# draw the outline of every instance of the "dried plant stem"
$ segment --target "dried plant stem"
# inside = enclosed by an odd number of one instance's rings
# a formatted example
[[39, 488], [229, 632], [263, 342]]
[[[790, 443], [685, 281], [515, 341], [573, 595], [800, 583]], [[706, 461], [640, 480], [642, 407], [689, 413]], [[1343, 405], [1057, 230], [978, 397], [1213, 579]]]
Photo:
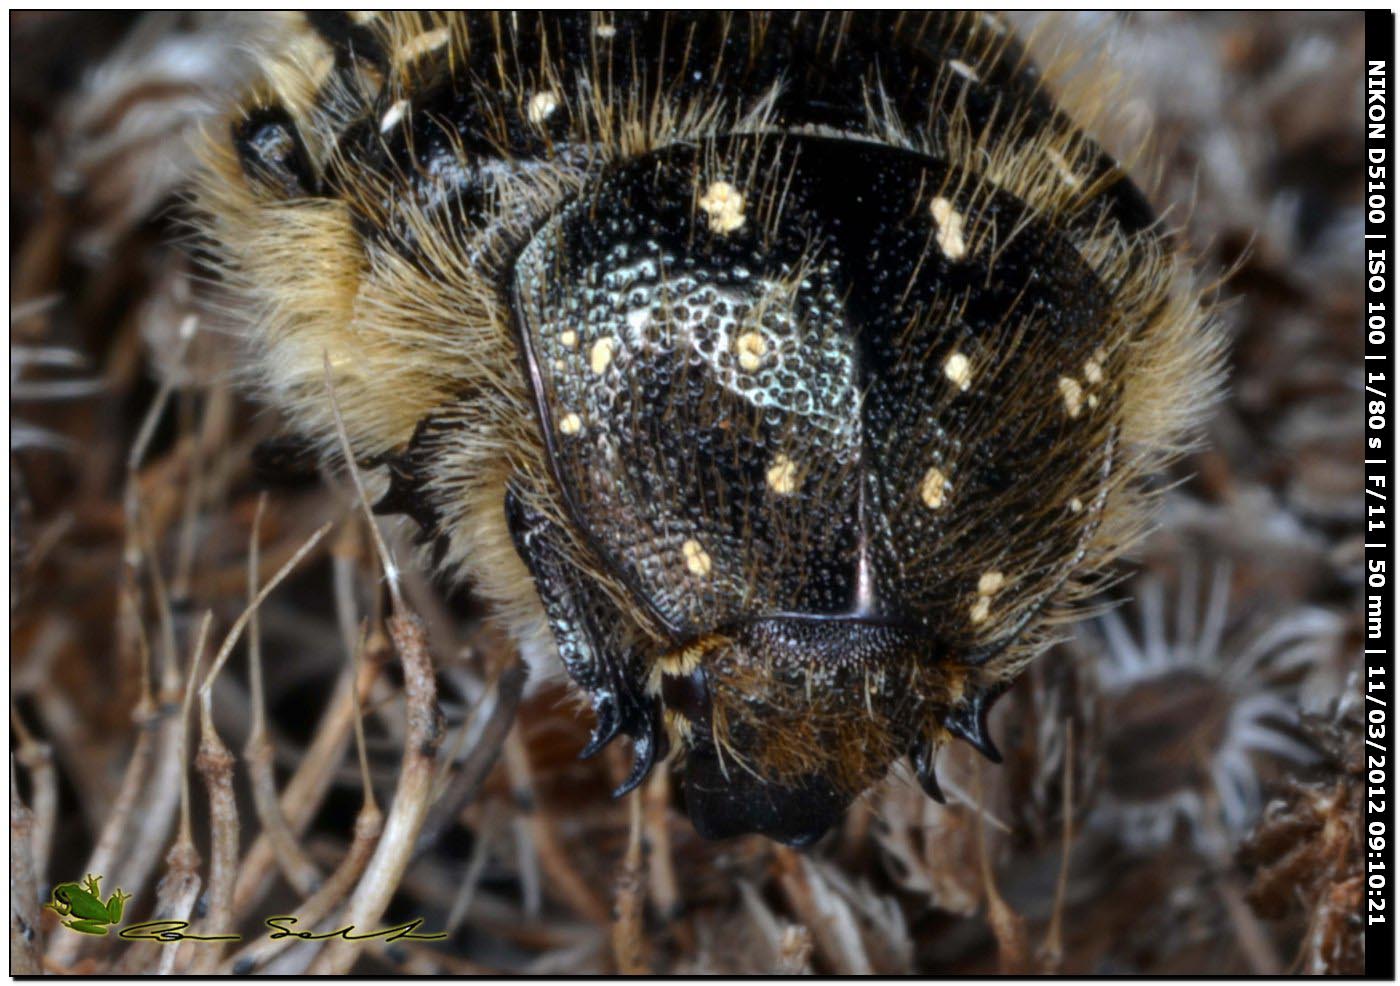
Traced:
[[1217, 890], [1220, 895], [1232, 925], [1236, 932], [1239, 945], [1250, 966], [1251, 974], [1266, 977], [1277, 977], [1284, 973], [1283, 961], [1269, 935], [1244, 899], [1244, 895], [1232, 875], [1225, 873], [1219, 877]]
[[649, 892], [661, 921], [669, 923], [679, 917], [683, 906], [673, 860], [669, 823], [671, 774], [667, 769], [654, 770], [645, 787], [646, 831], [649, 843], [648, 864]]
[[[232, 898], [238, 860], [240, 823], [233, 787], [234, 757], [219, 737], [212, 720], [211, 693], [206, 689], [201, 695], [201, 740], [195, 763], [206, 784], [210, 806], [211, 842], [210, 849], [211, 859], [206, 914], [200, 926], [203, 935], [221, 935], [231, 930]], [[196, 974], [208, 974], [217, 967], [223, 948], [219, 942], [203, 942], [198, 944], [190, 971]]]
[[774, 965], [773, 974], [798, 975], [810, 972], [809, 964], [813, 946], [811, 933], [804, 927], [779, 920], [750, 881], [740, 879], [737, 885], [750, 925], [772, 951]]
[[486, 864], [490, 857], [496, 835], [492, 813], [487, 812], [482, 824], [475, 830], [473, 848], [460, 889], [449, 911], [445, 929], [450, 936], [459, 929], [469, 913]]
[[516, 803], [530, 808], [525, 814], [530, 840], [534, 846], [539, 864], [547, 879], [547, 885], [559, 899], [581, 916], [600, 926], [607, 926], [611, 920], [610, 911], [603, 897], [581, 876], [561, 843], [551, 815], [542, 808], [534, 787], [533, 773], [518, 724], [507, 737], [507, 756]]
[[30, 778], [33, 822], [31, 867], [37, 879], [44, 878], [53, 836], [58, 804], [57, 780], [54, 768], [52, 750], [49, 744], [37, 740], [26, 726], [18, 712], [12, 705], [11, 718], [18, 744], [15, 754], [16, 761], [26, 769]]
[[500, 971], [423, 946], [400, 941], [391, 945], [377, 941], [370, 944], [371, 948], [382, 961], [391, 966], [400, 974], [418, 976], [480, 977], [485, 976], [498, 977], [503, 975]]
[[175, 714], [183, 695], [187, 698], [192, 695], [193, 683], [184, 688], [178, 660], [174, 621], [159, 562], [153, 550], [150, 536], [137, 503], [134, 524], [139, 534], [152, 585], [152, 590], [161, 626], [161, 662], [159, 695], [150, 722], [159, 723], [150, 778], [132, 812], [137, 824], [130, 843], [121, 854], [113, 882], [137, 897], [141, 894], [150, 875], [159, 861], [179, 804], [187, 764], [184, 746], [186, 719]]
[[[366, 870], [349, 901], [343, 923], [362, 929], [376, 926], [403, 877], [415, 849], [420, 828], [427, 815], [432, 793], [436, 751], [442, 737], [434, 669], [421, 622], [411, 613], [397, 609], [388, 619], [389, 632], [403, 669], [408, 729], [398, 784], [382, 836]], [[343, 974], [350, 969], [363, 943], [334, 940], [311, 967], [311, 973]]]
[[[126, 465], [128, 477], [128, 498], [134, 497], [134, 479], [140, 467], [160, 419], [175, 387], [176, 375], [170, 372], [162, 381], [161, 385], [144, 418], [129, 452]], [[181, 366], [198, 326], [197, 316], [188, 315], [178, 328], [179, 346], [172, 360], [171, 366]], [[128, 507], [132, 505], [129, 498]]]
[[[346, 910], [346, 924], [364, 929], [377, 923], [402, 880], [414, 851], [434, 793], [435, 759], [442, 735], [441, 713], [437, 705], [436, 676], [422, 621], [406, 607], [399, 583], [398, 570], [377, 527], [357, 469], [344, 421], [335, 395], [329, 354], [323, 354], [325, 382], [345, 460], [373, 537], [392, 600], [392, 612], [387, 621], [390, 638], [399, 657], [403, 673], [406, 722], [405, 744], [396, 792], [380, 840]], [[336, 940], [329, 944], [310, 969], [313, 973], [342, 974], [349, 970], [364, 943]]]
[[[187, 730], [190, 708], [196, 689], [195, 684], [212, 622], [212, 613], [206, 612], [200, 624], [175, 731], [176, 735], [174, 758], [179, 768], [178, 798], [180, 809], [180, 823], [176, 839], [165, 856], [167, 871], [157, 886], [153, 919], [188, 921], [199, 893], [201, 881], [198, 871], [201, 859], [193, 842], [190, 812], [190, 800], [187, 765]], [[157, 973], [164, 976], [170, 973], [181, 949], [143, 940], [132, 946], [118, 965], [119, 972], [149, 971], [154, 959], [159, 958]]]
[[644, 945], [643, 912], [644, 906], [643, 883], [644, 879], [642, 841], [643, 816], [642, 795], [641, 791], [633, 791], [629, 796], [629, 834], [626, 852], [616, 881], [614, 917], [611, 933], [612, 949], [618, 973], [625, 975], [647, 975], [652, 972], [644, 959]]
[[332, 527], [334, 523], [328, 522], [311, 535], [273, 577], [258, 592], [228, 632], [200, 688], [201, 696], [206, 695], [232, 652], [243, 630], [266, 598], [316, 546]]
[[152, 774], [131, 809], [131, 816], [137, 823], [132, 840], [115, 860], [117, 872], [112, 879], [135, 896], [140, 894], [160, 857], [161, 851], [173, 823], [180, 796], [180, 785], [185, 766], [181, 746], [184, 724], [178, 713], [181, 678], [178, 667], [173, 662], [165, 664], [158, 700], [145, 728], [156, 732], [152, 754]]
[[872, 971], [871, 964], [859, 939], [859, 934], [845, 924], [850, 914], [843, 914], [833, 906], [832, 893], [806, 859], [787, 847], [778, 847], [775, 854], [779, 883], [798, 917], [810, 932], [816, 945], [833, 971], [839, 975], [869, 975]]
[[811, 934], [806, 927], [798, 925], [789, 925], [782, 930], [774, 974], [778, 975], [793, 976], [810, 974], [810, 961], [813, 945]]
[[76, 789], [84, 820], [91, 831], [100, 831], [112, 798], [104, 758], [92, 755], [98, 738], [90, 735], [90, 727], [66, 690], [60, 688], [47, 672], [73, 640], [72, 630], [66, 621], [47, 620], [31, 651], [24, 692], [32, 696], [41, 731], [52, 742], [61, 769]]
[[[1236, 939], [1253, 975], [1275, 977], [1285, 972], [1283, 959], [1268, 933], [1245, 900], [1234, 871], [1234, 861], [1225, 853], [1216, 853], [1214, 863], [1214, 885], [1236, 934]], [[1201, 816], [1217, 845], [1229, 845], [1228, 835], [1221, 828], [1217, 806], [1210, 804]], [[1289, 971], [1296, 972], [1302, 955], [1307, 951], [1306, 939], [1302, 950]], [[1202, 769], [1209, 769], [1203, 763]]]
[[[166, 732], [156, 715], [156, 704], [148, 675], [143, 675], [141, 696], [133, 713], [133, 720], [137, 730], [135, 743], [117, 796], [83, 872], [98, 874], [109, 873], [120, 849], [124, 843], [134, 816], [156, 745], [158, 728], [163, 740]], [[76, 936], [59, 936], [50, 946], [49, 961], [63, 967], [70, 966], [77, 956], [83, 941]]]
[[344, 420], [335, 392], [330, 357], [328, 352], [323, 351], [323, 368], [328, 400], [331, 406], [341, 449], [381, 563], [385, 580], [388, 585], [394, 614], [408, 613], [402, 593], [398, 566], [394, 562], [377, 524], [362, 482]]
[[[176, 555], [171, 584], [171, 599], [182, 605], [190, 599], [190, 588], [198, 538], [198, 521], [204, 496], [207, 437], [210, 420], [207, 401], [202, 408], [199, 433], [189, 447], [187, 474], [181, 511], [180, 526], [176, 543]], [[184, 411], [193, 404], [195, 398], [193, 390], [182, 393], [181, 407]], [[194, 416], [191, 408], [188, 416]]]
[[[295, 915], [303, 927], [318, 928], [324, 919], [343, 903], [369, 863], [383, 831], [383, 815], [376, 801], [370, 780], [359, 705], [356, 700], [355, 709], [357, 746], [361, 768], [364, 801], [356, 820], [352, 844], [347, 854], [325, 882], [295, 909]], [[252, 973], [298, 939], [285, 938], [276, 940], [261, 939], [239, 951], [220, 971], [240, 975]], [[363, 640], [356, 650], [353, 670], [357, 672], [364, 648]]]
[[463, 730], [462, 746], [471, 749], [431, 809], [419, 839], [420, 850], [432, 844], [474, 798], [497, 760], [514, 721], [528, 672], [518, 655], [512, 655], [495, 680], [478, 701], [470, 721]]
[[[376, 805], [366, 804], [360, 811], [355, 824], [353, 840], [345, 858], [315, 892], [295, 907], [299, 927], [308, 928], [318, 927], [335, 909], [343, 904], [360, 879], [377, 845], [383, 830], [383, 814]], [[260, 939], [235, 954], [219, 971], [241, 975], [251, 973], [299, 940], [290, 937], [276, 940]]]
[[37, 975], [43, 972], [39, 890], [31, 860], [31, 848], [34, 838], [34, 823], [32, 814], [21, 798], [17, 787], [16, 772], [12, 764], [10, 787], [10, 975]]
[[[349, 669], [342, 675], [317, 727], [316, 734], [282, 793], [279, 810], [294, 838], [304, 831], [321, 804], [334, 779], [336, 770], [342, 760], [351, 735], [354, 713], [354, 693], [367, 694], [379, 671], [380, 661], [367, 659], [358, 677]], [[276, 856], [269, 838], [263, 832], [244, 857], [234, 895], [234, 919], [240, 921], [266, 892], [276, 865]]]
[[[248, 650], [251, 700], [251, 725], [243, 756], [248, 767], [256, 812], [262, 833], [269, 841], [281, 872], [294, 889], [303, 897], [311, 895], [321, 883], [321, 871], [303, 850], [289, 829], [278, 801], [273, 761], [274, 752], [267, 730], [261, 655], [261, 637], [256, 609], [248, 625]], [[258, 595], [259, 534], [267, 500], [265, 493], [259, 497], [249, 543], [248, 593], [249, 605]]]
[[1062, 806], [1061, 857], [1050, 922], [1038, 956], [1041, 973], [1055, 973], [1061, 970], [1064, 954], [1063, 931], [1063, 913], [1067, 889], [1070, 861], [1074, 835], [1073, 778], [1074, 748], [1073, 719], [1066, 719], [1064, 763], [1062, 774]]
[[[978, 852], [983, 888], [987, 906], [987, 918], [997, 942], [999, 969], [1002, 974], [1025, 974], [1031, 967], [1029, 946], [1024, 920], [1006, 902], [996, 886], [983, 822], [979, 820], [976, 827]], [[980, 764], [975, 764], [974, 769], [976, 803], [980, 816], [982, 805], [982, 777]]]

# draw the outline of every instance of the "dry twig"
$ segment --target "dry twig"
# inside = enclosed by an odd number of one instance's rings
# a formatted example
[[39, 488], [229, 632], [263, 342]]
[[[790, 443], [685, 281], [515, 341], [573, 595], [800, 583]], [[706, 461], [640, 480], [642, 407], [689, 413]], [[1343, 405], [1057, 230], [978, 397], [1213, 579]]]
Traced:
[[[332, 383], [329, 356], [324, 357], [326, 385], [346, 461], [374, 538], [394, 608], [386, 623], [403, 671], [407, 732], [397, 788], [379, 843], [346, 909], [346, 924], [360, 929], [376, 926], [409, 865], [431, 802], [437, 748], [441, 742], [442, 726], [437, 701], [435, 671], [421, 620], [407, 608], [400, 589], [396, 567], [380, 534], [364, 493]], [[323, 951], [310, 971], [330, 975], [349, 971], [362, 945], [337, 939]]]
[[629, 808], [629, 834], [626, 852], [616, 881], [614, 914], [611, 933], [612, 950], [618, 973], [625, 975], [647, 975], [652, 972], [644, 957], [644, 883], [642, 838], [643, 820], [642, 791], [634, 791], [628, 796]]
[[42, 970], [42, 939], [39, 890], [30, 857], [34, 836], [33, 816], [21, 798], [17, 787], [16, 774], [12, 763], [10, 790], [10, 950], [12, 975], [39, 975]]

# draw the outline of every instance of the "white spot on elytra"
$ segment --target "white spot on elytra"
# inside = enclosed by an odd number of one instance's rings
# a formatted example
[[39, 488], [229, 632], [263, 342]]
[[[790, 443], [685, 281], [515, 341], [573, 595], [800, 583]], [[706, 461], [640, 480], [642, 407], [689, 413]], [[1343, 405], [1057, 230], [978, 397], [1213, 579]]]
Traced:
[[963, 391], [969, 390], [972, 378], [970, 359], [960, 352], [953, 352], [945, 361], [943, 365], [943, 371], [946, 377]]
[[404, 99], [396, 102], [387, 110], [381, 119], [380, 128], [381, 134], [388, 133], [400, 122], [410, 107], [409, 100]]
[[577, 344], [578, 338], [577, 333], [573, 330], [565, 330], [560, 333], [559, 340], [560, 344], [566, 348], [571, 349]]
[[979, 624], [985, 621], [989, 617], [991, 601], [989, 596], [979, 596], [972, 605], [970, 611], [970, 619], [973, 624]]
[[698, 541], [692, 539], [687, 541], [681, 546], [687, 569], [693, 574], [699, 576], [708, 575], [712, 567], [710, 556], [705, 552]]
[[559, 426], [559, 430], [566, 435], [573, 435], [579, 433], [582, 428], [582, 421], [580, 417], [577, 413], [570, 412], [560, 419]]
[[945, 474], [936, 467], [930, 467], [923, 477], [920, 487], [920, 496], [924, 504], [930, 509], [938, 509], [944, 504], [949, 483]]
[[711, 182], [700, 199], [698, 205], [707, 214], [709, 228], [713, 232], [725, 235], [741, 228], [745, 222], [745, 198], [731, 183], [721, 180]]
[[617, 29], [612, 23], [599, 23], [595, 29], [595, 34], [598, 38], [606, 40], [616, 37]]
[[956, 261], [964, 257], [968, 251], [964, 237], [964, 220], [951, 201], [939, 195], [930, 202], [930, 212], [936, 227], [936, 238], [940, 249], [948, 259]]
[[1095, 359], [1091, 359], [1084, 364], [1084, 375], [1086, 380], [1091, 384], [1096, 384], [1101, 382], [1103, 378], [1103, 373], [1101, 365]]
[[750, 331], [739, 336], [735, 343], [739, 364], [745, 371], [752, 372], [758, 370], [761, 365], [762, 359], [767, 350], [767, 345], [762, 335], [757, 332]]
[[1072, 513], [1080, 513], [1083, 509], [1083, 503], [1078, 497], [1074, 497], [1069, 502], [1069, 508]]
[[969, 64], [957, 59], [953, 59], [948, 62], [949, 68], [958, 75], [973, 82], [979, 82], [980, 78], [975, 70]]
[[601, 375], [611, 362], [616, 344], [615, 340], [609, 337], [605, 337], [597, 340], [590, 349], [590, 366], [594, 375]]
[[797, 464], [785, 454], [779, 453], [774, 458], [766, 474], [767, 485], [776, 493], [783, 495], [788, 495], [796, 491], [798, 485], [797, 478]]
[[1067, 412], [1071, 418], [1077, 418], [1082, 410], [1083, 392], [1079, 383], [1071, 377], [1061, 376], [1058, 381], [1058, 387], [1065, 404]]
[[559, 109], [560, 103], [558, 96], [551, 91], [543, 91], [533, 95], [529, 101], [527, 108], [527, 119], [533, 126], [540, 126]]
[[986, 620], [990, 614], [991, 602], [992, 597], [1005, 585], [1006, 580], [1004, 575], [998, 570], [988, 570], [980, 576], [977, 587], [978, 597], [971, 606], [969, 615], [972, 623], [979, 624]]

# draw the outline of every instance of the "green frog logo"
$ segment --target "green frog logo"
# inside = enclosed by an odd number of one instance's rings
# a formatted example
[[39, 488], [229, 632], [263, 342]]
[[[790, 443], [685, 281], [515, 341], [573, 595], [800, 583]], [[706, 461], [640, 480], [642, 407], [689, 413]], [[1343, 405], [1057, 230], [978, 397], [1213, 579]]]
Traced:
[[117, 888], [104, 904], [101, 898], [99, 883], [100, 877], [89, 874], [83, 883], [61, 883], [54, 887], [50, 900], [44, 906], [69, 919], [61, 922], [65, 926], [79, 933], [97, 936], [105, 936], [110, 928], [120, 923], [126, 901], [132, 896]]

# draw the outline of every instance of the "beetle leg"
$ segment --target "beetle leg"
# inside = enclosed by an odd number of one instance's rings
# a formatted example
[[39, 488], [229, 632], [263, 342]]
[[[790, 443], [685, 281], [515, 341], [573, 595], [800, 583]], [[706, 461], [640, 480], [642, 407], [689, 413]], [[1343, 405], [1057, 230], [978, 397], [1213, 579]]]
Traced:
[[530, 507], [513, 484], [508, 486], [505, 506], [508, 525], [517, 550], [532, 575], [565, 668], [576, 683], [589, 694], [598, 723], [580, 757], [586, 759], [597, 754], [622, 731], [636, 739], [638, 760], [655, 761], [660, 714], [653, 700], [643, 698], [634, 654], [627, 650], [603, 628], [618, 625], [619, 619], [607, 600], [568, 559], [564, 532], [542, 513]]
[[943, 722], [944, 727], [951, 733], [966, 742], [992, 763], [1002, 763], [1002, 755], [991, 739], [987, 724], [988, 715], [993, 704], [1006, 690], [1002, 688], [974, 691], [948, 713]]
[[618, 735], [622, 727], [622, 717], [617, 704], [611, 695], [605, 692], [595, 692], [590, 696], [597, 723], [588, 743], [578, 755], [579, 760], [591, 759], [599, 753]]
[[910, 758], [917, 778], [922, 789], [926, 795], [941, 804], [946, 804], [946, 799], [938, 782], [935, 771], [935, 762], [936, 748], [930, 739], [926, 737], [917, 741], [910, 754]]
[[645, 725], [634, 737], [634, 761], [628, 777], [613, 793], [613, 798], [619, 798], [635, 789], [648, 775], [657, 762], [663, 759], [669, 751], [669, 738], [662, 724], [660, 703], [653, 701], [648, 714], [641, 720]]

